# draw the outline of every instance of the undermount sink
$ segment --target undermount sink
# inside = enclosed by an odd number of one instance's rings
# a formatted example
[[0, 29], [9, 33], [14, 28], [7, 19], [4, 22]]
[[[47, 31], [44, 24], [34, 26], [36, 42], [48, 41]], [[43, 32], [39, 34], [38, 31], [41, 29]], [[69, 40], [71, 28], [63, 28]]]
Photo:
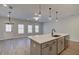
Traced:
[[62, 35], [53, 35], [53, 37], [60, 37]]

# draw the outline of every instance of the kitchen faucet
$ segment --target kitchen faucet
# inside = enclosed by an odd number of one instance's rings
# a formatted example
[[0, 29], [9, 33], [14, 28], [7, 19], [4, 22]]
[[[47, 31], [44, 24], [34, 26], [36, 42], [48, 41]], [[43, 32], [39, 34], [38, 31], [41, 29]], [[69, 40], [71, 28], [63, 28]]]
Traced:
[[51, 35], [53, 36], [54, 34], [54, 32], [56, 32], [55, 28], [53, 28], [52, 31]]

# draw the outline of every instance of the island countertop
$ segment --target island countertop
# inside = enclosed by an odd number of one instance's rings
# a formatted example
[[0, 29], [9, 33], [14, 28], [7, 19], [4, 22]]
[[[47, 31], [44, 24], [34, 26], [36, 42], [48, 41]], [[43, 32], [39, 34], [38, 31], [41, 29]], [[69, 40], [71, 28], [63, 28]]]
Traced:
[[61, 35], [58, 37], [52, 37], [50, 33], [49, 34], [37, 35], [33, 36], [29, 36], [27, 37], [34, 41], [40, 44], [47, 42], [52, 40], [57, 39], [64, 36], [69, 35], [65, 33], [54, 33], [54, 35]]

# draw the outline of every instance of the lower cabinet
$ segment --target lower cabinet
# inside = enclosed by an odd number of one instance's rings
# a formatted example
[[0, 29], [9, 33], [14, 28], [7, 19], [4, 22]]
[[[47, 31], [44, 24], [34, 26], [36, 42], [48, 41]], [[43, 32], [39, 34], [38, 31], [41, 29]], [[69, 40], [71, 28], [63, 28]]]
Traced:
[[68, 34], [67, 36], [64, 36], [64, 41], [65, 39], [64, 45], [66, 50], [69, 46], [69, 41], [70, 43], [69, 38], [70, 38]]
[[[25, 54], [29, 54], [29, 50], [28, 49], [31, 49], [27, 46], [30, 45], [30, 43], [28, 43], [28, 41], [29, 39], [24, 38], [24, 39], [21, 38], [21, 39], [7, 39], [7, 40], [0, 40], [0, 55], [25, 55]], [[26, 52], [27, 50], [28, 52]], [[28, 49], [27, 48], [28, 48]]]
[[45, 47], [47, 48], [43, 48], [42, 51], [42, 55], [49, 55], [50, 54], [49, 49], [51, 47]]
[[53, 41], [45, 43], [46, 44], [42, 44], [42, 55], [56, 55], [57, 53], [57, 47], [56, 49], [57, 44], [56, 40], [53, 40]]
[[36, 43], [35, 41], [31, 41], [31, 54], [34, 55], [56, 55], [57, 53], [57, 47], [56, 49], [57, 45], [57, 41], [55, 40], [41, 44]]
[[[65, 36], [58, 38], [51, 41], [40, 44], [36, 43], [36, 42], [31, 40], [31, 54], [34, 55], [56, 55], [61, 53], [64, 49], [68, 47], [68, 40], [66, 40], [70, 38], [67, 36], [63, 37]], [[66, 38], [65, 39], [65, 37], [66, 37]], [[66, 41], [66, 42], [65, 43], [65, 41]]]
[[58, 44], [58, 54], [62, 52], [64, 49], [64, 37], [62, 37], [57, 40], [58, 42], [57, 46]]
[[30, 54], [33, 55], [40, 55], [41, 53], [41, 45], [36, 42], [32, 40], [31, 41], [31, 47], [30, 45], [31, 50]]

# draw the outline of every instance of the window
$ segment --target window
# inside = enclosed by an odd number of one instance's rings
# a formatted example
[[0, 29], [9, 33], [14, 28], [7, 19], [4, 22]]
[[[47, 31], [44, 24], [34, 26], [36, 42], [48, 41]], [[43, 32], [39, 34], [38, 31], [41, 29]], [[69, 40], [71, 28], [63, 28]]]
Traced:
[[32, 25], [28, 25], [28, 33], [32, 33]]
[[18, 24], [18, 33], [20, 34], [24, 34], [24, 25], [22, 24]]
[[6, 24], [5, 27], [5, 31], [7, 32], [11, 32], [12, 30], [12, 25], [10, 24]]
[[35, 32], [38, 33], [39, 31], [39, 26], [37, 25], [35, 25]]

